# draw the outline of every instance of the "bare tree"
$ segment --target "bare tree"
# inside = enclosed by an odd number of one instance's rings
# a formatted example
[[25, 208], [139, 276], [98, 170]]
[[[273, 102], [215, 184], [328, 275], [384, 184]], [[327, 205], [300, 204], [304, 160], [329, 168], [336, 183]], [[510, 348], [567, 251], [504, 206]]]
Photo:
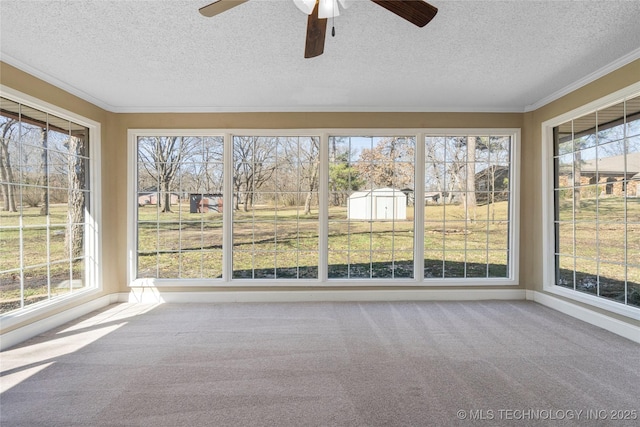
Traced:
[[[48, 162], [47, 145], [48, 133], [46, 129], [42, 129], [41, 136], [42, 147], [41, 156], [41, 175], [46, 182], [47, 177], [48, 173]], [[41, 204], [40, 215], [49, 215], [49, 190], [48, 185], [43, 185], [42, 188], [41, 200]]]
[[68, 149], [69, 169], [68, 178], [69, 188], [68, 203], [67, 222], [68, 226], [65, 238], [65, 245], [66, 249], [73, 259], [81, 256], [84, 248], [84, 227], [86, 205], [85, 192], [88, 188], [86, 180], [87, 167], [85, 157], [88, 149], [86, 135], [79, 135], [77, 136], [71, 136], [68, 141]]
[[444, 200], [446, 204], [454, 202], [454, 198], [463, 204], [467, 219], [475, 218], [475, 209], [477, 204], [476, 193], [476, 151], [488, 149], [482, 145], [480, 137], [474, 136], [464, 137], [452, 136], [450, 137], [430, 137], [427, 141], [425, 147], [425, 157], [426, 163], [425, 172], [426, 186], [425, 190], [435, 190], [438, 194], [438, 200]]
[[[49, 191], [48, 186], [48, 152], [45, 145], [47, 137], [46, 124], [40, 125], [26, 124], [23, 122], [21, 127], [19, 156], [21, 166], [19, 170], [19, 180], [22, 185], [21, 190], [21, 204], [34, 208], [41, 206], [40, 214], [44, 216], [48, 214]], [[67, 178], [67, 165], [65, 165], [62, 174]]]
[[[444, 145], [445, 155], [444, 154], [445, 167], [447, 172], [446, 176], [447, 192], [447, 203], [452, 203], [455, 195], [454, 191], [456, 190], [464, 195], [465, 179], [467, 171], [466, 163], [467, 159], [466, 146], [466, 137], [449, 137], [445, 139]], [[464, 204], [465, 202], [465, 197], [461, 197]]]
[[299, 158], [297, 170], [300, 188], [306, 190], [306, 194], [304, 206], [304, 215], [310, 215], [313, 196], [317, 194], [319, 183], [319, 137], [311, 137], [308, 145], [300, 142], [296, 143], [298, 154], [286, 157], [291, 158]]
[[141, 163], [148, 173], [157, 179], [157, 186], [154, 190], [158, 192], [158, 203], [160, 204], [162, 212], [171, 212], [171, 205], [172, 187], [182, 164], [192, 156], [201, 145], [200, 138], [176, 136], [158, 136], [156, 137], [141, 137], [138, 142], [138, 155]]
[[431, 143], [425, 145], [425, 156], [426, 160], [425, 175], [431, 183], [431, 188], [425, 188], [425, 190], [431, 190], [435, 189], [438, 194], [434, 200], [443, 200], [444, 192], [444, 185], [445, 175], [444, 160], [437, 155], [442, 153], [443, 151], [437, 147], [435, 142]]
[[581, 181], [582, 177], [581, 170], [583, 161], [582, 160], [582, 151], [577, 149], [574, 153], [574, 187], [573, 191], [574, 195], [574, 209], [576, 213], [579, 213], [581, 208]]
[[272, 176], [276, 170], [275, 156], [277, 144], [277, 138], [265, 137], [234, 137], [234, 142], [233, 146], [234, 154], [234, 188], [236, 196], [235, 205], [236, 211], [239, 207], [239, 199], [242, 195], [244, 204], [243, 210], [248, 212], [249, 206], [253, 206], [254, 200], [254, 193], [264, 185]]
[[222, 193], [222, 180], [223, 170], [222, 166], [223, 158], [223, 144], [222, 140], [215, 137], [204, 137], [201, 149], [194, 150], [192, 158], [192, 163], [183, 163], [180, 169], [180, 183], [182, 191], [186, 191], [205, 194], [218, 193]]
[[202, 159], [204, 166], [203, 175], [204, 181], [202, 187], [208, 191], [222, 192], [222, 182], [223, 168], [222, 164], [223, 160], [223, 153], [222, 149], [223, 145], [222, 141], [215, 140], [210, 142], [205, 141], [202, 155]]
[[13, 171], [10, 153], [10, 145], [17, 131], [17, 120], [2, 116], [0, 116], [2, 121], [0, 124], [0, 177], [2, 181], [0, 188], [2, 192], [4, 204], [3, 209], [10, 212], [17, 212], [16, 195], [15, 191]]
[[476, 136], [471, 136], [466, 139], [467, 154], [466, 171], [466, 181], [464, 191], [464, 206], [466, 218], [468, 220], [475, 220], [476, 214], [476, 207], [477, 203], [476, 198], [475, 169], [476, 147]]
[[498, 201], [503, 201], [509, 190], [509, 174], [510, 170], [509, 163], [509, 156], [510, 152], [508, 144], [510, 137], [490, 137], [488, 143], [487, 147], [490, 151], [491, 161], [487, 171], [488, 173], [488, 185], [489, 197], [488, 201], [491, 207], [491, 219], [495, 220], [495, 211], [496, 195], [498, 195]]
[[594, 132], [574, 140], [573, 148], [574, 152], [573, 173], [574, 185], [573, 189], [574, 201], [574, 208], [576, 213], [579, 213], [581, 209], [581, 194], [582, 186], [581, 188], [582, 174], [582, 165], [585, 163], [582, 159], [582, 150], [590, 146], [595, 145], [596, 136]]

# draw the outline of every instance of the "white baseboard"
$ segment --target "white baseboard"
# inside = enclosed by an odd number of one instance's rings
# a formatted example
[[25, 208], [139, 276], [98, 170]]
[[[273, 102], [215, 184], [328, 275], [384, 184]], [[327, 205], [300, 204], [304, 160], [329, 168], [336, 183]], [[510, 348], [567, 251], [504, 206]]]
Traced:
[[526, 299], [531, 300], [558, 311], [583, 321], [611, 332], [631, 340], [640, 344], [640, 327], [633, 324], [621, 321], [617, 319], [556, 297], [552, 295], [547, 294], [536, 291], [526, 291]]
[[151, 287], [131, 288], [130, 293], [118, 293], [100, 297], [59, 313], [0, 335], [0, 351], [4, 350], [37, 335], [96, 310], [117, 302], [142, 303], [211, 303], [234, 302], [313, 302], [362, 301], [461, 301], [486, 300], [531, 300], [634, 341], [640, 343], [640, 327], [619, 320], [550, 295], [535, 291], [519, 289], [453, 289], [435, 290], [431, 289], [421, 290], [364, 290], [276, 291], [191, 292], [165, 292], [158, 288]]
[[120, 294], [113, 294], [100, 297], [53, 315], [18, 328], [0, 335], [0, 352], [24, 341], [89, 313], [124, 299]]
[[[415, 290], [355, 290], [343, 291], [339, 290], [301, 291], [242, 291], [220, 292], [167, 292], [155, 287], [131, 288], [130, 293], [117, 293], [100, 297], [72, 308], [26, 325], [0, 335], [0, 352], [28, 339], [96, 310], [117, 302], [140, 303], [211, 303], [234, 302], [301, 302], [346, 301], [434, 301], [505, 300], [524, 300], [526, 296], [525, 289], [501, 289], [483, 290], [479, 289]], [[13, 319], [14, 323], [20, 319]]]
[[478, 300], [524, 300], [526, 296], [526, 291], [522, 289], [458, 289], [436, 290], [429, 289], [423, 290], [334, 290], [294, 291], [290, 290], [280, 291], [244, 291], [222, 292], [164, 292], [161, 288], [151, 287], [131, 288], [128, 298], [128, 302], [144, 303], [194, 303], [239, 302], [313, 302], [346, 301], [408, 301], [412, 300], [429, 301], [438, 301], [455, 300], [459, 301]]

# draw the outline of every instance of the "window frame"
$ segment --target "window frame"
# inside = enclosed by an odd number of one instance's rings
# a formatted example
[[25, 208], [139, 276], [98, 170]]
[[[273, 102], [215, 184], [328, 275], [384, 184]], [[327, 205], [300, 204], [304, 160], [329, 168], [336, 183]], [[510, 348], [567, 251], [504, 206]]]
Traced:
[[[441, 278], [434, 278], [424, 279], [424, 256], [420, 256], [422, 282], [427, 285], [460, 286], [515, 285], [519, 285], [519, 257], [520, 235], [520, 142], [521, 134], [520, 129], [480, 129], [453, 128], [449, 129], [428, 129], [421, 135], [423, 142], [420, 149], [424, 151], [424, 137], [453, 137], [490, 136], [509, 136], [511, 140], [509, 159], [510, 170], [509, 175], [509, 211], [508, 248], [507, 252], [508, 260], [507, 277], [491, 277]], [[422, 177], [424, 177], [426, 161], [423, 151], [420, 164]], [[420, 251], [424, 255], [424, 229], [420, 229], [422, 239]], [[424, 186], [424, 178], [420, 185]], [[420, 218], [424, 218], [423, 211]], [[423, 220], [421, 227], [425, 226]], [[424, 193], [424, 188], [420, 189]], [[422, 211], [425, 206], [421, 206]]]
[[[232, 206], [229, 210], [231, 216], [229, 222], [232, 224], [224, 229], [230, 230], [231, 236], [230, 240], [231, 244], [231, 248], [228, 254], [230, 261], [228, 280], [235, 282], [245, 281], [249, 284], [263, 280], [268, 283], [294, 282], [299, 283], [303, 281], [316, 282], [320, 277], [319, 267], [317, 270], [317, 277], [313, 278], [274, 277], [257, 278], [233, 277], [237, 271], [233, 267], [233, 259], [236, 254], [246, 254], [254, 258], [262, 251], [248, 250], [241, 250], [235, 251], [233, 246], [234, 240], [234, 224], [243, 222], [246, 224], [251, 223], [252, 226], [263, 221], [255, 221], [255, 217], [252, 221], [238, 221], [232, 208], [234, 203], [226, 203]], [[231, 134], [229, 145], [232, 159], [232, 164], [236, 165], [236, 159], [233, 157], [235, 153], [235, 138], [298, 138], [298, 144], [300, 139], [308, 138], [312, 141], [315, 137], [318, 142], [318, 155], [317, 160], [320, 164], [321, 150], [321, 136], [318, 134], [308, 135], [299, 133], [283, 132], [279, 131], [275, 133], [271, 132], [267, 133], [253, 132], [251, 134], [235, 132]], [[317, 253], [319, 259], [321, 250], [320, 241], [320, 220], [318, 220], [318, 242], [317, 249], [308, 251]], [[254, 194], [280, 193], [276, 191], [272, 192], [259, 190], [254, 190]], [[318, 186], [322, 180], [322, 170], [319, 166], [318, 175]], [[233, 200], [236, 197], [235, 190], [232, 187], [229, 200]], [[320, 218], [322, 214], [321, 210], [323, 206], [318, 206], [318, 217]], [[298, 255], [306, 250], [289, 251]], [[274, 246], [274, 255], [277, 257], [280, 253]], [[233, 171], [231, 171], [229, 181], [233, 183]], [[251, 271], [254, 276], [257, 269], [252, 267]], [[318, 187], [315, 194], [320, 195], [320, 190]], [[279, 222], [275, 219], [274, 226]], [[298, 225], [301, 224], [298, 217]], [[223, 247], [223, 255], [226, 251]], [[321, 264], [319, 260], [317, 267]], [[222, 222], [225, 223], [225, 217]]]
[[593, 101], [545, 121], [541, 124], [542, 148], [542, 180], [541, 185], [542, 193], [543, 259], [543, 290], [549, 293], [625, 316], [633, 319], [640, 320], [640, 308], [620, 303], [598, 296], [559, 286], [555, 284], [555, 212], [554, 189], [555, 172], [554, 163], [554, 140], [553, 129], [566, 122], [620, 103], [626, 99], [640, 96], [640, 82], [638, 82]]
[[[132, 240], [128, 244], [128, 248], [132, 248], [132, 252], [128, 256], [128, 262], [132, 263], [128, 270], [128, 274], [131, 273], [131, 277], [127, 279], [129, 283], [141, 280], [136, 278], [138, 262], [137, 263], [138, 221], [138, 204], [137, 202], [139, 193], [137, 172], [139, 164], [138, 159], [139, 152], [137, 143], [139, 138], [152, 137], [202, 137], [225, 138], [221, 135], [205, 135], [201, 134], [187, 135], [183, 132], [154, 132], [147, 134], [139, 134], [135, 136], [131, 145], [130, 150], [129, 157], [133, 159], [133, 165], [128, 165], [129, 169], [128, 177], [135, 176], [131, 181], [128, 181], [129, 192], [133, 191], [136, 195], [135, 202], [127, 200], [133, 203], [128, 209], [132, 209], [134, 226], [130, 229], [128, 223], [128, 240]], [[198, 280], [205, 281], [203, 278], [190, 279], [184, 278], [166, 279], [169, 280]], [[166, 224], [175, 224], [175, 221], [159, 221], [155, 225]], [[163, 251], [157, 250], [158, 254], [167, 255], [173, 251]], [[179, 219], [177, 223], [184, 224]], [[176, 253], [183, 253], [179, 249]], [[208, 281], [213, 279], [206, 279]]]
[[[359, 130], [332, 130], [327, 133], [327, 138], [321, 146], [321, 150], [327, 156], [326, 165], [321, 168], [327, 172], [323, 182], [327, 189], [326, 193], [320, 196], [323, 203], [324, 215], [320, 218], [327, 230], [325, 234], [327, 238], [326, 246], [320, 248], [321, 252], [325, 253], [326, 258], [323, 267], [326, 271], [326, 275], [322, 276], [328, 284], [337, 283], [347, 285], [353, 284], [360, 285], [367, 284], [384, 285], [394, 283], [401, 285], [418, 281], [417, 273], [419, 264], [417, 258], [418, 250], [415, 246], [418, 242], [417, 225], [420, 221], [416, 221], [418, 206], [414, 206], [413, 236], [413, 277], [399, 277], [395, 278], [383, 277], [349, 277], [329, 278], [329, 250], [328, 235], [330, 222], [334, 224], [340, 223], [348, 224], [352, 221], [348, 219], [337, 221], [328, 219], [329, 207], [327, 202], [329, 198], [329, 169], [330, 165], [329, 158], [329, 137], [368, 138], [382, 138], [390, 138], [401, 137], [414, 138], [414, 165], [419, 155], [417, 149], [419, 132], [414, 132], [410, 129], [389, 129], [385, 130], [373, 129]], [[418, 183], [415, 177], [420, 176], [415, 166], [414, 167], [413, 179], [414, 183], [414, 194], [420, 191], [417, 187]], [[370, 247], [369, 251], [370, 263], [373, 252]], [[345, 252], [350, 254], [354, 253], [350, 247]], [[369, 149], [376, 149], [375, 144]]]
[[58, 307], [63, 306], [91, 295], [97, 294], [103, 291], [102, 272], [102, 241], [100, 237], [102, 229], [100, 192], [101, 188], [101, 124], [83, 116], [3, 85], [0, 85], [0, 95], [12, 101], [85, 127], [89, 130], [88, 176], [89, 184], [89, 193], [88, 214], [85, 219], [85, 270], [86, 284], [85, 288], [14, 310], [1, 315], [3, 327], [10, 327], [15, 324], [33, 319]]
[[[291, 288], [295, 287], [308, 288], [379, 287], [416, 287], [513, 286], [519, 285], [520, 148], [521, 128], [352, 128], [268, 129], [160, 129], [129, 128], [127, 134], [128, 153], [127, 196], [127, 283], [129, 287], [185, 287], [202, 288], [206, 287], [257, 288]], [[137, 190], [137, 138], [147, 136], [215, 136], [224, 138], [224, 166], [233, 164], [233, 136], [265, 136], [320, 137], [320, 165], [318, 196], [321, 201], [328, 200], [328, 183], [329, 175], [328, 142], [330, 136], [374, 136], [378, 137], [411, 136], [416, 137], [414, 181], [416, 194], [424, 194], [424, 142], [426, 136], [445, 136], [454, 134], [464, 136], [511, 136], [510, 165], [510, 191], [508, 251], [508, 277], [467, 278], [440, 278], [424, 280], [424, 206], [416, 204], [414, 214], [414, 278], [379, 278], [328, 279], [328, 203], [322, 203], [319, 207], [318, 278], [284, 279], [232, 279], [232, 239], [233, 204], [223, 203], [223, 273], [220, 279], [162, 279], [150, 278], [136, 279], [137, 224], [135, 195]], [[223, 194], [233, 194], [233, 169], [225, 166], [224, 173]]]

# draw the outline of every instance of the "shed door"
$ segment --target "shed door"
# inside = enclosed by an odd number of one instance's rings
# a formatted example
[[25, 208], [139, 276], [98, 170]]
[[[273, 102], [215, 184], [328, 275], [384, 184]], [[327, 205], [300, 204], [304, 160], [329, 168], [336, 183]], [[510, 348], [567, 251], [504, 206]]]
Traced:
[[376, 199], [376, 219], [393, 219], [394, 215], [394, 197], [390, 197], [378, 196]]

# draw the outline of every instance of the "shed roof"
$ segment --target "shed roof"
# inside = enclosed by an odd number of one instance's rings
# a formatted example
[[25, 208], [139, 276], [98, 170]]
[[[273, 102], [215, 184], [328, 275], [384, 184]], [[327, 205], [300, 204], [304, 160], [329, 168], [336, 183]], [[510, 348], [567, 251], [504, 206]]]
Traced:
[[374, 189], [369, 190], [355, 192], [348, 198], [352, 199], [366, 197], [371, 194], [373, 195], [380, 196], [395, 197], [393, 196], [402, 197], [406, 197], [406, 194], [402, 190], [386, 187], [382, 188]]

